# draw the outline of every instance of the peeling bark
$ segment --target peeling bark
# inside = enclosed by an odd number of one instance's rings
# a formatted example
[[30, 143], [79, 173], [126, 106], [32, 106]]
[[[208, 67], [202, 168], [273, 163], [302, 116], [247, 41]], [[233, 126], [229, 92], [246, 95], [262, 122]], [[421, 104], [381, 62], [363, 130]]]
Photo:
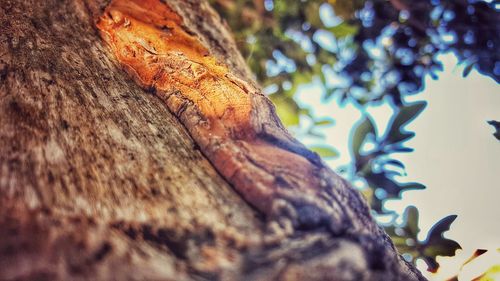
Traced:
[[375, 224], [361, 196], [322, 162], [320, 158], [290, 136], [277, 118], [272, 105], [262, 94], [237, 50], [226, 26], [205, 1], [186, 0], [104, 1], [2, 1], [0, 12], [0, 280], [88, 280], [130, 279], [136, 280], [424, 280], [420, 273], [400, 257], [386, 234]]

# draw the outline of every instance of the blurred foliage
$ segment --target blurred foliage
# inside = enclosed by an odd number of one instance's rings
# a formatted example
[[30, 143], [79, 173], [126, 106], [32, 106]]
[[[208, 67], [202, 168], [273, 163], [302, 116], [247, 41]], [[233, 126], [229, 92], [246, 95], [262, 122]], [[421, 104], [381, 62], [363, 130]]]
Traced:
[[482, 275], [475, 280], [472, 281], [494, 281], [499, 279], [497, 279], [500, 275], [500, 265], [495, 265], [497, 266], [493, 266], [490, 268]]
[[500, 122], [498, 121], [490, 120], [492, 121], [488, 121], [488, 125], [489, 124], [495, 128], [495, 132], [493, 134], [500, 142]]
[[[500, 279], [500, 263], [492, 261], [495, 263], [482, 273], [476, 277], [471, 280], [473, 281], [494, 281]], [[468, 259], [460, 266], [458, 274], [446, 280], [449, 281], [456, 281], [463, 280], [463, 278], [458, 279], [460, 274], [461, 276], [462, 271], [467, 270], [471, 263], [475, 263], [477, 259], [481, 259], [484, 254], [488, 252], [488, 250], [482, 249], [477, 249], [472, 255], [469, 259]], [[500, 253], [500, 249], [497, 249], [497, 252]]]
[[[381, 99], [389, 95], [396, 104], [400, 104], [404, 95], [419, 92], [423, 87], [423, 79], [427, 74], [435, 78], [442, 65], [436, 58], [439, 53], [453, 51], [465, 66], [464, 76], [474, 68], [500, 82], [500, 54], [497, 50], [500, 46], [500, 19], [494, 7], [497, 3], [474, 0], [426, 0], [420, 1], [398, 0], [311, 0], [304, 1], [278, 0], [212, 0], [214, 5], [233, 29], [237, 43], [252, 69], [264, 86], [274, 86], [277, 95], [290, 98], [299, 84], [311, 81], [313, 76], [320, 77], [328, 89], [325, 98], [338, 94], [355, 98], [360, 104]], [[343, 80], [341, 85], [331, 85], [329, 75]], [[298, 107], [294, 113], [300, 114]], [[285, 102], [294, 103], [292, 99]]]
[[[399, 199], [403, 191], [426, 188], [421, 183], [400, 183], [394, 178], [404, 174], [404, 164], [392, 158], [392, 154], [413, 151], [403, 144], [415, 135], [404, 128], [425, 109], [425, 102], [407, 103], [405, 97], [422, 91], [426, 75], [437, 79], [437, 72], [443, 68], [437, 55], [447, 52], [453, 52], [459, 60], [459, 64], [465, 65], [463, 75], [466, 76], [474, 69], [500, 83], [500, 18], [497, 13], [498, 1], [464, 0], [265, 0], [209, 0], [232, 29], [239, 48], [264, 89], [276, 105], [278, 114], [285, 125], [292, 129], [299, 138], [306, 136], [322, 137], [321, 128], [334, 124], [333, 120], [326, 119], [317, 120], [312, 111], [302, 107], [296, 102], [295, 95], [299, 86], [319, 79], [324, 89], [323, 101], [330, 102], [334, 97], [342, 103], [353, 103], [361, 107], [386, 103], [394, 107], [394, 113], [383, 134], [378, 133], [372, 118], [367, 114], [355, 125], [351, 134], [352, 180], [362, 180], [366, 185], [360, 188], [377, 215], [392, 213], [383, 208], [386, 199]], [[404, 256], [410, 260], [424, 259], [432, 271], [438, 267], [435, 258], [440, 255], [452, 255], [459, 246], [456, 242], [442, 237], [442, 233], [448, 230], [455, 217], [447, 217], [435, 224], [425, 241], [418, 241], [418, 214], [415, 208], [409, 207], [404, 215], [405, 223], [399, 226], [394, 218], [392, 224], [385, 227]], [[309, 147], [324, 157], [332, 158], [338, 155], [337, 150], [328, 145]], [[498, 139], [499, 122], [490, 121], [497, 130], [495, 135]]]
[[[357, 176], [364, 178], [370, 188], [374, 190], [375, 199], [370, 200], [372, 209], [379, 213], [385, 213], [382, 204], [384, 200], [400, 198], [401, 192], [408, 190], [425, 189], [424, 185], [417, 183], [408, 183], [402, 184], [394, 180], [394, 176], [402, 176], [401, 171], [404, 171], [404, 164], [397, 160], [391, 159], [390, 154], [400, 152], [409, 152], [413, 150], [403, 146], [404, 142], [412, 138], [416, 134], [405, 130], [403, 128], [425, 108], [425, 102], [416, 102], [404, 106], [400, 106], [397, 111], [390, 120], [387, 133], [382, 136], [379, 136], [370, 117], [365, 117], [353, 130], [353, 136], [351, 140], [351, 151], [353, 154], [353, 162]], [[368, 142], [373, 148], [369, 150], [364, 148]]]
[[417, 258], [423, 258], [427, 264], [429, 271], [434, 272], [440, 267], [435, 260], [435, 256], [454, 256], [457, 249], [461, 249], [460, 245], [454, 241], [443, 237], [443, 233], [449, 230], [451, 223], [457, 218], [454, 215], [446, 217], [441, 220], [434, 225], [427, 235], [426, 239], [422, 241], [417, 238], [420, 231], [418, 224], [418, 209], [410, 205], [405, 211], [402, 224], [396, 224], [385, 227], [386, 232], [392, 237], [394, 243], [399, 250], [404, 253], [404, 258], [411, 261]]

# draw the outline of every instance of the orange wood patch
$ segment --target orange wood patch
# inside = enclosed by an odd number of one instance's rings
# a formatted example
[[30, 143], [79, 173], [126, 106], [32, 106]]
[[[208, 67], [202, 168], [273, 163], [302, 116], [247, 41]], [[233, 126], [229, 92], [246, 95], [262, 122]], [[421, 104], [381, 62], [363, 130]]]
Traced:
[[272, 105], [255, 89], [249, 89], [250, 86], [230, 73], [228, 67], [213, 57], [196, 36], [191, 35], [184, 27], [181, 18], [166, 5], [158, 0], [113, 0], [101, 17], [97, 25], [105, 42], [109, 45], [117, 59], [125, 69], [142, 87], [155, 91], [157, 95], [163, 99], [171, 111], [180, 119], [202, 151], [217, 169], [247, 201], [270, 217], [281, 213], [275, 206], [288, 205], [289, 209], [300, 208], [296, 206], [310, 205], [324, 213], [335, 212], [331, 202], [323, 202], [331, 199], [318, 199], [317, 194], [329, 184], [324, 180], [325, 168], [317, 156], [295, 140], [283, 129], [272, 109]]
[[184, 30], [180, 17], [164, 4], [154, 0], [119, 1], [114, 0], [107, 8], [97, 26], [101, 30], [103, 37], [112, 49], [117, 58], [142, 86], [148, 88], [154, 88], [158, 91], [169, 93], [176, 91], [181, 91], [183, 96], [195, 104], [205, 117], [221, 119], [238, 127], [248, 122], [251, 107], [251, 103], [248, 95], [235, 78], [228, 71], [227, 67], [217, 61], [199, 41], [196, 37], [189, 34]]

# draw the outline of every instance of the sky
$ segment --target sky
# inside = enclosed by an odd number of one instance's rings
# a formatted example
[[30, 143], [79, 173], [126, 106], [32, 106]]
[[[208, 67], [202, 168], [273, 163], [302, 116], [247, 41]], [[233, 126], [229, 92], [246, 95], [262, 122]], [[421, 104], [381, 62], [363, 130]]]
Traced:
[[[402, 182], [420, 182], [428, 187], [424, 190], [407, 191], [403, 193], [402, 200], [396, 200], [386, 203], [386, 208], [401, 213], [409, 205], [415, 205], [420, 211], [421, 240], [434, 223], [451, 214], [459, 215], [445, 236], [459, 242], [464, 250], [452, 259], [441, 258], [442, 268], [439, 276], [427, 275], [432, 280], [443, 280], [444, 276], [452, 274], [477, 248], [487, 249], [491, 252], [481, 261], [484, 267], [498, 263], [500, 254], [496, 249], [500, 248], [500, 142], [492, 136], [494, 129], [485, 122], [491, 120], [500, 120], [500, 98], [499, 87], [494, 80], [473, 71], [466, 78], [462, 77], [463, 67], [457, 66], [455, 57], [449, 53], [440, 57], [444, 65], [444, 71], [440, 73], [438, 80], [427, 79], [425, 91], [410, 97], [408, 101], [424, 100], [428, 102], [426, 109], [406, 128], [416, 133], [415, 137], [406, 143], [407, 147], [415, 148], [415, 152], [394, 155], [406, 165], [406, 176], [399, 178]], [[321, 102], [322, 88], [320, 81], [300, 87], [296, 99], [302, 106], [311, 107], [316, 117], [332, 117], [336, 121], [335, 126], [322, 130], [327, 139], [319, 141], [329, 143], [341, 152], [340, 158], [327, 162], [335, 169], [351, 161], [348, 147], [350, 130], [361, 117], [360, 109], [351, 104], [341, 107], [335, 101], [327, 103]], [[388, 105], [364, 109], [374, 117], [379, 129], [384, 128], [393, 112]], [[318, 141], [304, 139], [305, 144], [318, 145]], [[425, 270], [425, 264], [419, 263], [420, 270]]]
[[[407, 128], [416, 132], [416, 137], [408, 142], [408, 146], [415, 148], [414, 152], [397, 157], [406, 164], [407, 180], [424, 182], [428, 188], [423, 191], [409, 191], [404, 194], [402, 203], [414, 203], [421, 211], [422, 225], [427, 229], [435, 221], [449, 214], [457, 214], [458, 218], [447, 235], [457, 240], [465, 247], [485, 248], [500, 247], [500, 142], [492, 136], [493, 127], [487, 124], [487, 120], [500, 119], [500, 87], [491, 79], [474, 72], [468, 77], [462, 79], [462, 69], [453, 67], [452, 58], [448, 57], [446, 70], [437, 81], [428, 80], [426, 90], [416, 98], [427, 100], [428, 105], [424, 112], [411, 123]], [[401, 203], [394, 203], [387, 206], [401, 211]]]

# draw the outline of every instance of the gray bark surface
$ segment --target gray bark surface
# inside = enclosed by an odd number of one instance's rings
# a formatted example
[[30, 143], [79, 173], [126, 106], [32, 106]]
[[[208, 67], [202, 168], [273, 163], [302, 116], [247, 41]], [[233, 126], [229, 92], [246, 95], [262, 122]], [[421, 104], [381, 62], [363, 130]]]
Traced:
[[[420, 273], [399, 256], [387, 236], [378, 227], [374, 230], [336, 233], [323, 229], [302, 230], [276, 241], [265, 242], [270, 219], [246, 202], [238, 192], [219, 175], [175, 115], [171, 114], [160, 97], [142, 89], [121, 68], [99, 36], [94, 24], [106, 5], [107, 1], [33, 1], [14, 1], [0, 0], [0, 280], [424, 280]], [[233, 73], [257, 88], [222, 19], [203, 1], [170, 0], [166, 2], [184, 18], [186, 26], [195, 33], [212, 54], [228, 65]], [[355, 210], [369, 217], [365, 208], [361, 206]], [[364, 222], [348, 222], [358, 228]], [[366, 228], [373, 229], [371, 218]]]

